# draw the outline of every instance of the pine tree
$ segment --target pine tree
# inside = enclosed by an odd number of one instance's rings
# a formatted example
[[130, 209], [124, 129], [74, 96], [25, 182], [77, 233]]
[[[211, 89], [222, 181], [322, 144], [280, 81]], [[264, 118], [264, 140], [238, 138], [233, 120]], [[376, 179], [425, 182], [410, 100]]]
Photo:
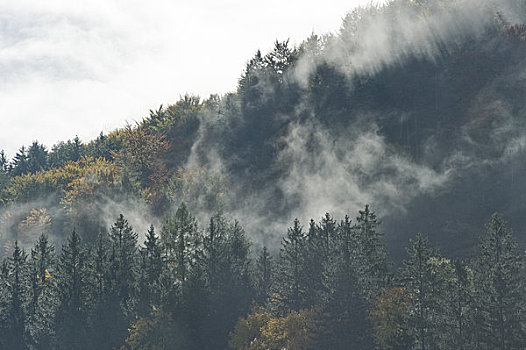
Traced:
[[416, 238], [410, 240], [410, 247], [407, 249], [408, 259], [403, 262], [404, 266], [402, 272], [402, 277], [406, 288], [407, 288], [411, 303], [410, 312], [409, 325], [414, 331], [419, 347], [423, 350], [430, 349], [431, 338], [435, 335], [433, 331], [434, 327], [432, 318], [433, 308], [432, 291], [433, 287], [430, 278], [430, 269], [429, 260], [437, 254], [428, 246], [428, 239], [419, 233]]
[[27, 256], [24, 250], [19, 247], [16, 241], [14, 247], [12, 256], [8, 260], [8, 282], [7, 286], [8, 292], [7, 318], [8, 322], [7, 327], [7, 331], [4, 337], [6, 346], [6, 349], [21, 350], [27, 349], [26, 342], [27, 337], [25, 330], [27, 310], [26, 312], [28, 298], [26, 285], [28, 282], [28, 275]]
[[371, 348], [372, 341], [368, 333], [369, 326], [366, 300], [363, 295], [358, 279], [355, 243], [350, 219], [347, 215], [337, 228], [334, 238], [330, 242], [330, 254], [325, 267], [324, 280], [326, 295], [324, 299], [326, 309], [337, 322], [332, 321], [330, 343], [324, 346], [336, 349], [366, 349]]
[[303, 290], [305, 301], [303, 307], [309, 307], [319, 304], [326, 292], [325, 287], [325, 270], [327, 266], [329, 254], [329, 240], [330, 236], [328, 233], [324, 236], [321, 227], [311, 219], [308, 232], [306, 236], [306, 245], [304, 251], [303, 258], [305, 269], [302, 275], [304, 292]]
[[27, 151], [25, 147], [26, 146], [22, 146], [18, 152], [16, 153], [12, 163], [12, 165], [10, 169], [10, 175], [13, 176], [17, 176], [25, 174], [29, 172], [28, 158]]
[[137, 250], [137, 235], [122, 214], [111, 227], [107, 239], [100, 235], [95, 250], [94, 264], [95, 280], [95, 309], [91, 318], [91, 328], [90, 339], [92, 348], [118, 348], [123, 344], [128, 334], [128, 330], [134, 317], [133, 302], [135, 297]]
[[187, 349], [199, 348], [201, 344], [202, 323], [206, 313], [206, 298], [205, 273], [199, 263], [202, 256], [202, 238], [199, 232], [195, 218], [188, 211], [183, 202], [174, 214], [166, 219], [162, 228], [161, 236], [164, 264], [165, 268], [161, 276], [161, 309], [163, 313], [174, 315], [181, 339], [185, 339], [189, 341]]
[[27, 156], [27, 168], [28, 172], [33, 173], [39, 171], [48, 169], [48, 153], [44, 145], [40, 144], [35, 140], [28, 149]]
[[133, 295], [136, 279], [137, 244], [138, 236], [134, 231], [122, 214], [119, 217], [110, 230], [109, 236], [112, 247], [112, 260], [115, 276], [115, 283], [120, 301], [125, 305]]
[[271, 292], [273, 287], [274, 271], [274, 263], [273, 259], [268, 250], [266, 246], [264, 246], [256, 261], [256, 300], [259, 305], [265, 305], [271, 296]]
[[524, 256], [519, 250], [517, 244], [512, 235], [512, 231], [507, 227], [506, 223], [498, 214], [494, 214], [486, 228], [486, 232], [479, 245], [479, 253], [474, 262], [476, 301], [476, 323], [477, 331], [476, 338], [482, 348], [493, 349], [516, 349], [523, 348], [526, 343], [525, 330], [525, 302], [526, 298], [524, 288]]
[[382, 242], [383, 234], [377, 231], [379, 223], [375, 213], [369, 209], [367, 204], [364, 210], [359, 212], [354, 229], [355, 240], [357, 246], [356, 252], [359, 260], [358, 267], [358, 271], [360, 275], [360, 282], [364, 291], [365, 295], [369, 297], [371, 293], [375, 292], [386, 285], [386, 281], [388, 276], [389, 266], [387, 259], [387, 254], [385, 246]]
[[173, 272], [175, 278], [180, 284], [184, 284], [186, 280], [188, 270], [193, 263], [194, 252], [197, 250], [201, 243], [197, 228], [197, 223], [194, 217], [188, 211], [185, 204], [181, 203], [175, 214], [167, 219], [163, 225], [161, 237], [165, 251], [166, 256], [169, 265], [174, 265]]
[[472, 269], [461, 260], [457, 259], [452, 264], [453, 271], [450, 279], [447, 283], [447, 293], [444, 298], [447, 310], [446, 319], [444, 323], [445, 327], [442, 331], [443, 339], [443, 343], [446, 348], [463, 350], [472, 348], [473, 342], [472, 336], [474, 325], [474, 306], [473, 304], [475, 292]]
[[5, 150], [0, 150], [0, 190], [2, 190], [9, 185], [9, 163], [6, 155], [4, 151]]
[[[0, 334], [4, 334], [7, 335], [9, 330], [9, 323], [10, 321], [8, 317], [9, 303], [10, 299], [8, 285], [9, 287], [9, 264], [7, 258], [4, 258], [0, 263]], [[7, 346], [6, 341], [8, 340], [4, 337], [0, 337], [0, 349], [5, 349]]]
[[[278, 293], [281, 300], [287, 309], [297, 311], [308, 306], [307, 297], [306, 295], [307, 289], [306, 283], [309, 283], [306, 269], [310, 266], [306, 265], [305, 257], [307, 246], [307, 239], [303, 232], [303, 229], [298, 219], [295, 219], [292, 227], [288, 228], [287, 236], [282, 239], [279, 265], [278, 282]], [[311, 223], [311, 232], [314, 229]]]
[[[226, 348], [228, 343], [228, 336], [238, 318], [248, 313], [253, 294], [251, 277], [250, 245], [242, 228], [237, 221], [227, 226], [224, 218], [216, 218], [215, 231], [215, 248], [211, 249], [215, 252], [215, 262], [214, 275], [210, 277], [211, 285], [207, 292], [210, 304], [204, 307], [209, 309], [210, 316], [205, 325], [205, 336], [202, 343], [206, 348]], [[204, 266], [212, 266], [205, 262]], [[208, 237], [212, 236], [210, 231]], [[207, 251], [211, 251], [210, 246]]]
[[33, 348], [38, 349], [47, 349], [52, 347], [54, 334], [53, 321], [58, 301], [55, 278], [53, 278], [55, 271], [56, 256], [54, 247], [50, 245], [46, 235], [42, 234], [39, 238], [34, 249], [31, 250], [31, 258], [29, 263], [31, 270], [30, 278], [31, 284], [30, 293], [30, 298], [27, 317], [28, 319], [27, 326], [28, 334]]
[[87, 346], [95, 349], [111, 348], [111, 345], [114, 340], [114, 329], [122, 319], [122, 313], [121, 308], [115, 288], [115, 274], [111, 266], [110, 257], [114, 251], [113, 247], [109, 248], [110, 244], [109, 238], [107, 234], [99, 233], [92, 253], [91, 262], [91, 272], [90, 277], [92, 281], [91, 296], [93, 299], [93, 310], [89, 318], [89, 342]]
[[92, 300], [90, 296], [92, 289], [90, 277], [90, 270], [88, 251], [81, 244], [81, 240], [77, 233], [73, 231], [62, 248], [62, 252], [56, 275], [60, 300], [55, 320], [57, 341], [55, 346], [59, 349], [87, 349], [89, 343], [87, 338], [88, 332], [88, 317]]
[[163, 264], [161, 253], [161, 248], [159, 238], [155, 233], [153, 225], [151, 225], [147, 233], [143, 248], [140, 249], [140, 261], [138, 283], [137, 311], [140, 316], [145, 316], [151, 312], [153, 306], [159, 306], [161, 301], [160, 286], [160, 280], [162, 272]]

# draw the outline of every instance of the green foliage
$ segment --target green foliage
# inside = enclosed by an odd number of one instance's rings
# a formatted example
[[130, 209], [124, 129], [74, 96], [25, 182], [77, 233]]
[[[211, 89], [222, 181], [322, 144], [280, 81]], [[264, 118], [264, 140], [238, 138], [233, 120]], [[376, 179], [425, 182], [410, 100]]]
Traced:
[[32, 250], [29, 263], [30, 271], [29, 285], [30, 283], [26, 329], [32, 348], [41, 349], [48, 349], [54, 344], [53, 319], [56, 312], [58, 298], [57, 297], [57, 285], [53, 276], [56, 270], [56, 260], [54, 248], [49, 242], [46, 235], [42, 234]]
[[[69, 140], [66, 142], [60, 142], [54, 145], [48, 157], [50, 167], [61, 167], [70, 162], [75, 162], [79, 161], [82, 157], [86, 155], [86, 147], [77, 136], [73, 140]], [[102, 156], [98, 155], [94, 158], [99, 158]]]
[[382, 288], [374, 300], [374, 306], [370, 313], [372, 320], [375, 343], [379, 349], [399, 350], [410, 349], [414, 342], [413, 336], [411, 335], [410, 328], [407, 322], [409, 318], [410, 300], [407, 295], [405, 288], [397, 287], [391, 288]]
[[279, 350], [284, 349], [297, 350], [301, 350], [315, 349], [315, 337], [317, 332], [316, 315], [317, 311], [313, 309], [303, 309], [299, 311], [292, 311], [283, 317], [274, 317], [265, 311], [256, 309], [249, 315], [245, 318], [239, 320], [234, 329], [231, 336], [230, 345], [232, 349], [241, 350]]
[[182, 284], [184, 284], [187, 278], [187, 272], [191, 265], [195, 264], [195, 254], [200, 247], [201, 242], [200, 237], [197, 231], [197, 223], [194, 217], [188, 211], [183, 202], [174, 214], [166, 219], [162, 229], [161, 235], [166, 257], [171, 268], [171, 273], [174, 278]]
[[184, 344], [181, 335], [177, 333], [177, 328], [172, 315], [164, 313], [158, 309], [154, 309], [148, 317], [142, 317], [137, 319], [130, 330], [130, 334], [125, 343], [133, 350], [158, 350], [171, 349], [175, 350], [180, 349], [184, 349]]
[[486, 234], [482, 237], [479, 247], [479, 254], [474, 263], [476, 300], [476, 339], [482, 348], [516, 349], [522, 347], [526, 343], [524, 323], [525, 319], [524, 260], [523, 252], [519, 251], [516, 241], [506, 223], [498, 214], [494, 214], [486, 228]]
[[90, 270], [90, 264], [88, 251], [82, 246], [80, 238], [74, 230], [62, 248], [62, 252], [57, 272], [49, 277], [56, 279], [58, 288], [60, 302], [57, 308], [55, 319], [56, 337], [56, 347], [59, 349], [87, 349], [88, 317], [93, 299], [91, 295], [94, 290], [91, 285], [92, 278]]
[[27, 264], [27, 256], [24, 250], [19, 247], [17, 241], [15, 243], [12, 257], [8, 258], [7, 271], [7, 296], [6, 309], [2, 311], [7, 315], [6, 319], [7, 323], [4, 327], [6, 330], [5, 337], [2, 337], [2, 341], [7, 349], [22, 350], [27, 349], [26, 341], [28, 340], [27, 334], [25, 329], [25, 325], [27, 321], [27, 304], [29, 296], [27, 286], [29, 275], [29, 268]]
[[277, 275], [278, 279], [278, 297], [284, 304], [287, 309], [293, 310], [297, 311], [307, 306], [307, 298], [306, 294], [307, 290], [308, 276], [306, 257], [306, 237], [303, 232], [303, 229], [298, 219], [295, 219], [292, 227], [288, 229], [287, 236], [283, 238], [279, 264], [279, 271]]

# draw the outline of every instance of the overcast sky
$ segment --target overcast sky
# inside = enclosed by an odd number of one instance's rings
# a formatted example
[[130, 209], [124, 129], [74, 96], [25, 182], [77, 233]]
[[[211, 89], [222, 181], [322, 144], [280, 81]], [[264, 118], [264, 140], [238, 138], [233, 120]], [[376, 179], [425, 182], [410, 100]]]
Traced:
[[246, 63], [258, 48], [265, 52], [270, 49], [276, 39], [283, 40], [289, 38], [295, 45], [314, 32], [318, 34], [337, 31], [346, 12], [361, 4], [367, 4], [371, 0], [329, 0], [313, 2], [296, 0], [268, 0], [264, 1], [226, 0], [163, 1], [157, 0], [91, 0], [80, 3], [69, 0], [0, 0], [0, 149], [4, 149], [11, 158], [21, 146], [38, 140], [49, 148], [58, 141], [70, 139], [77, 135], [84, 141], [88, 141], [102, 131], [106, 132], [147, 116], [150, 109], [176, 102], [179, 96], [190, 93], [206, 97], [212, 93], [222, 94], [234, 90], [238, 79]]

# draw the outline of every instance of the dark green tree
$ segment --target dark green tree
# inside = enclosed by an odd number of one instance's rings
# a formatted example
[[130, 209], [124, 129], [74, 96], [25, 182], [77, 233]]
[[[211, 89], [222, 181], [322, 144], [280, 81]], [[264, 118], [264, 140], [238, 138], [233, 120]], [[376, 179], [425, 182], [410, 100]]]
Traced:
[[165, 256], [169, 265], [173, 266], [172, 270], [173, 276], [180, 284], [184, 284], [186, 280], [188, 270], [194, 263], [195, 252], [199, 249], [201, 237], [198, 233], [196, 220], [188, 211], [185, 204], [183, 202], [176, 211], [174, 215], [167, 218], [163, 226], [162, 231], [161, 238], [165, 252]]
[[306, 284], [310, 282], [308, 278], [306, 268], [309, 267], [306, 260], [307, 246], [307, 238], [303, 232], [303, 228], [300, 224], [299, 220], [295, 219], [292, 227], [288, 229], [286, 237], [282, 239], [278, 270], [277, 283], [278, 296], [287, 309], [297, 311], [308, 306], [307, 293], [308, 286]]
[[69, 140], [66, 142], [61, 141], [53, 146], [48, 156], [49, 162], [50, 167], [60, 167], [70, 161], [74, 162], [80, 160], [82, 156], [86, 155], [85, 145], [83, 145], [77, 135], [73, 140]]
[[138, 235], [129, 224], [121, 213], [117, 220], [110, 229], [109, 238], [112, 248], [111, 262], [115, 280], [115, 287], [121, 303], [125, 306], [134, 294], [136, 279], [137, 245]]
[[28, 149], [27, 154], [27, 169], [29, 173], [34, 173], [42, 170], [46, 170], [48, 167], [48, 153], [44, 145], [40, 144], [35, 140]]
[[357, 266], [360, 279], [359, 281], [366, 296], [369, 297], [371, 293], [374, 293], [386, 285], [388, 276], [389, 266], [385, 244], [382, 242], [383, 234], [377, 231], [379, 223], [375, 213], [369, 209], [367, 204], [363, 210], [359, 211], [359, 216], [356, 220], [356, 224], [354, 228], [354, 240], [356, 243], [356, 253], [359, 261]]
[[12, 176], [17, 176], [25, 174], [29, 172], [29, 168], [27, 151], [25, 147], [26, 146], [22, 146], [18, 152], [16, 153], [11, 165], [9, 173]]
[[[9, 284], [9, 264], [7, 258], [3, 258], [0, 264], [0, 334], [4, 334], [7, 335], [9, 331], [10, 320], [8, 317], [9, 301], [10, 301], [8, 288]], [[7, 339], [4, 337], [0, 337], [0, 348], [2, 349], [6, 348], [7, 344]]]
[[9, 175], [9, 162], [5, 153], [4, 150], [0, 150], [0, 191], [4, 189], [4, 188], [8, 186], [10, 178]]
[[[209, 301], [207, 307], [209, 314], [204, 325], [204, 338], [202, 343], [204, 347], [209, 349], [218, 348], [227, 348], [229, 333], [233, 328], [236, 321], [247, 314], [254, 294], [252, 286], [251, 273], [250, 244], [246, 237], [243, 229], [236, 220], [230, 225], [220, 216], [216, 216], [211, 222], [208, 233], [207, 246], [204, 252], [204, 266], [211, 268], [208, 274], [209, 287], [207, 292]], [[212, 257], [214, 258], [213, 263], [207, 260]], [[214, 247], [209, 246], [213, 242]], [[199, 310], [199, 305], [195, 308]]]
[[55, 319], [56, 335], [56, 349], [88, 349], [90, 343], [88, 339], [88, 317], [91, 310], [92, 294], [95, 290], [91, 284], [93, 280], [90, 274], [90, 268], [89, 253], [82, 245], [79, 236], [74, 230], [62, 248], [62, 253], [60, 257], [57, 273], [51, 278], [56, 278], [58, 287], [60, 304], [58, 306]]
[[479, 347], [485, 349], [516, 349], [523, 348], [526, 343], [525, 330], [525, 304], [526, 298], [524, 288], [524, 253], [520, 251], [511, 231], [503, 219], [495, 213], [486, 227], [486, 232], [479, 243], [479, 253], [474, 262], [476, 301], [476, 326], [477, 330], [476, 337]]
[[158, 307], [161, 301], [160, 282], [163, 266], [161, 251], [162, 250], [159, 238], [155, 233], [153, 225], [151, 225], [147, 233], [145, 242], [143, 247], [140, 248], [140, 261], [138, 275], [137, 306], [136, 304], [137, 313], [141, 316], [146, 316], [152, 311], [152, 307]]
[[7, 294], [7, 333], [2, 337], [6, 345], [5, 349], [22, 350], [27, 349], [26, 341], [27, 335], [25, 329], [27, 318], [27, 304], [28, 300], [27, 285], [29, 278], [29, 271], [27, 263], [27, 256], [24, 250], [19, 247], [16, 241], [12, 255], [8, 260]]
[[96, 348], [117, 348], [121, 346], [128, 335], [128, 330], [134, 318], [133, 302], [135, 298], [137, 251], [137, 235], [122, 214], [111, 227], [107, 239], [99, 238], [98, 245], [95, 250], [95, 264], [96, 286], [98, 290], [94, 293], [96, 299], [95, 308], [92, 318], [92, 324], [90, 337], [92, 342], [91, 347]]
[[452, 267], [453, 270], [452, 275], [447, 282], [447, 291], [444, 300], [446, 307], [446, 319], [444, 323], [445, 327], [441, 330], [443, 337], [443, 344], [445, 348], [465, 350], [473, 348], [474, 313], [475, 309], [474, 304], [475, 290], [472, 269], [465, 263], [462, 260], [458, 259], [453, 262]]
[[275, 265], [273, 259], [268, 250], [266, 246], [264, 246], [257, 258], [256, 263], [255, 278], [256, 298], [256, 302], [260, 305], [265, 305], [271, 296], [272, 291], [274, 286], [275, 270]]
[[54, 328], [53, 321], [55, 314], [58, 301], [57, 295], [56, 280], [53, 276], [56, 270], [56, 262], [55, 249], [49, 242], [46, 234], [42, 234], [39, 238], [35, 246], [31, 251], [31, 255], [29, 263], [30, 269], [30, 278], [29, 301], [27, 313], [27, 323], [26, 327], [32, 348], [39, 349], [50, 349], [54, 343]]
[[431, 349], [432, 338], [434, 337], [433, 309], [433, 287], [431, 279], [431, 270], [428, 261], [437, 254], [429, 246], [428, 239], [420, 233], [415, 238], [410, 240], [410, 246], [407, 250], [408, 259], [404, 260], [403, 265], [402, 274], [403, 284], [407, 288], [410, 298], [411, 304], [410, 309], [409, 325], [414, 331], [418, 345], [422, 350]]
[[[330, 243], [329, 249], [330, 253], [324, 271], [324, 286], [326, 291], [323, 301], [330, 316], [331, 330], [328, 343], [322, 345], [327, 348], [340, 349], [371, 349], [373, 340], [370, 336], [370, 327], [368, 316], [367, 302], [360, 287], [358, 270], [360, 261], [357, 257], [357, 249], [351, 221], [347, 215], [338, 226]], [[334, 228], [331, 220], [327, 220], [325, 225], [331, 232]]]

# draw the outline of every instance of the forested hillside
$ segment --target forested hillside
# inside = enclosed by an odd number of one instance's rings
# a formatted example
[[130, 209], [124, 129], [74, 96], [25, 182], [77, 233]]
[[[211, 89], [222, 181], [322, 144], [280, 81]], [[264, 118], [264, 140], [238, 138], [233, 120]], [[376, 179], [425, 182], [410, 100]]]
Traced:
[[517, 349], [525, 347], [524, 291], [524, 249], [526, 245], [526, 100], [526, 4], [521, 0], [394, 0], [383, 6], [356, 9], [346, 15], [338, 33], [311, 36], [297, 46], [278, 40], [271, 52], [257, 52], [248, 61], [235, 91], [205, 98], [186, 94], [173, 104], [152, 109], [134, 123], [85, 143], [76, 137], [48, 148], [37, 141], [23, 147], [12, 157], [0, 152], [0, 290], [0, 348], [13, 349], [83, 348], [186, 349], [450, 349]]

